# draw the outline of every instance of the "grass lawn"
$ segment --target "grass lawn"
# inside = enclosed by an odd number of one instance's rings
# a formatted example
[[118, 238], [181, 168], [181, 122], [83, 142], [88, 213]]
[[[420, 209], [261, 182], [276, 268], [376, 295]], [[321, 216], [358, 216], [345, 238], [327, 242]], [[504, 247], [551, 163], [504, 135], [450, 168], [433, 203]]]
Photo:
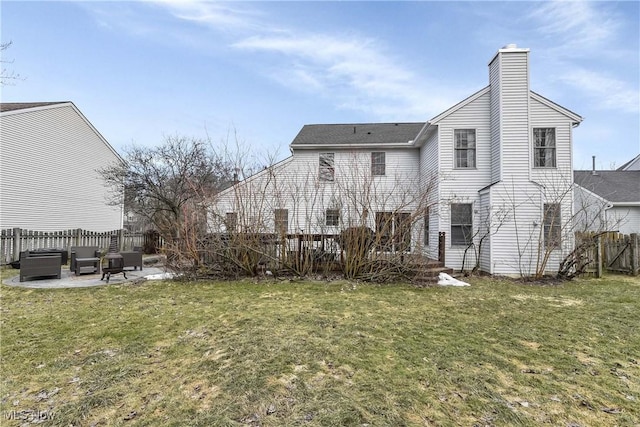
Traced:
[[45, 426], [163, 425], [188, 426], [356, 426], [449, 425], [478, 426], [533, 425], [576, 426], [640, 426], [640, 279], [612, 275], [604, 279], [579, 280], [559, 285], [530, 285], [503, 280], [472, 278], [468, 288], [418, 288], [402, 285], [293, 282], [176, 283], [160, 282], [65, 290], [34, 290], [1, 286], [1, 425], [19, 425], [39, 416]]

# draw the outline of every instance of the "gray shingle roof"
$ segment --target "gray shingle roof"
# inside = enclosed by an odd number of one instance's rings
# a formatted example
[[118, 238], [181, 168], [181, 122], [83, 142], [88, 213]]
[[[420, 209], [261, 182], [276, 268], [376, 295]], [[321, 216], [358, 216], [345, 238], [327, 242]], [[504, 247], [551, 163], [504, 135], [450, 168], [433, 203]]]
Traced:
[[640, 171], [610, 171], [596, 171], [596, 175], [593, 175], [592, 171], [574, 171], [574, 182], [584, 188], [613, 203], [634, 202], [640, 202]]
[[425, 124], [423, 121], [418, 123], [374, 123], [352, 124], [319, 124], [305, 125], [300, 131], [291, 144], [292, 147], [301, 147], [317, 145], [381, 144], [406, 143], [414, 139]]
[[68, 101], [63, 101], [61, 102], [34, 102], [12, 103], [0, 103], [0, 112], [10, 111], [24, 109], [39, 107], [58, 104], [66, 103]]

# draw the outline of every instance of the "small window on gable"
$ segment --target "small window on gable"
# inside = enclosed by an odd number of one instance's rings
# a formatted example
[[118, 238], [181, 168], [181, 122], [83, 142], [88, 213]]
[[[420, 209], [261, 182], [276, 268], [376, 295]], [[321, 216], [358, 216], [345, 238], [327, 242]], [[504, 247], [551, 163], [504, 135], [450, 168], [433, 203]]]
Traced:
[[334, 159], [334, 153], [319, 153], [319, 181], [334, 181], [335, 174]]
[[384, 176], [386, 172], [386, 157], [385, 152], [371, 152], [371, 174], [374, 176]]
[[454, 129], [455, 149], [455, 168], [476, 168], [476, 133], [475, 129]]
[[560, 204], [554, 203], [552, 204], [544, 204], [544, 216], [543, 220], [544, 224], [544, 242], [546, 248], [559, 248], [561, 241], [561, 221]]
[[542, 168], [552, 168], [556, 167], [556, 149], [555, 128], [533, 128], [534, 150], [534, 166]]
[[472, 243], [473, 232], [472, 219], [472, 204], [451, 204], [451, 246], [466, 246]]
[[339, 209], [326, 209], [325, 214], [325, 222], [326, 226], [336, 227], [340, 225], [339, 223], [340, 219], [340, 213]]

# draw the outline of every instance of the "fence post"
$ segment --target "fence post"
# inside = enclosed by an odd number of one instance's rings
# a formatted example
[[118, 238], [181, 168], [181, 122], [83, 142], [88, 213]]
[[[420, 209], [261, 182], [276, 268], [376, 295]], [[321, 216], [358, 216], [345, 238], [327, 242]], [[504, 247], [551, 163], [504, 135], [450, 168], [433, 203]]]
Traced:
[[14, 228], [13, 231], [13, 246], [12, 261], [18, 261], [19, 259], [21, 248], [21, 229], [19, 228]]
[[446, 254], [445, 249], [446, 237], [446, 233], [444, 232], [439, 232], [438, 247], [438, 261], [444, 264], [445, 262], [445, 258]]
[[599, 234], [596, 238], [596, 277], [598, 278], [602, 277], [603, 264], [602, 249], [602, 240], [600, 235]]
[[638, 275], [640, 267], [639, 262], [640, 264], [639, 240], [640, 236], [636, 233], [632, 233], [630, 236], [631, 240], [630, 242], [631, 262], [631, 274], [634, 276]]
[[76, 237], [75, 235], [75, 237], [76, 241], [75, 246], [82, 246], [81, 236], [82, 234], [82, 230], [79, 228], [75, 230]]
[[120, 229], [119, 228], [118, 233], [119, 251], [124, 251], [125, 244], [124, 239], [124, 234], [125, 230], [124, 229]]

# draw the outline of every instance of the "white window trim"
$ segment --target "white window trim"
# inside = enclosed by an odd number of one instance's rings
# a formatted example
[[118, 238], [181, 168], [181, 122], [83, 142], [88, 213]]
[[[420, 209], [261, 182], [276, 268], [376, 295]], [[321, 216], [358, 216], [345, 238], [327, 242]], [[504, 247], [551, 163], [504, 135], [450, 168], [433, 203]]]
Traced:
[[[371, 175], [374, 177], [383, 177], [387, 175], [386, 173], [387, 169], [386, 164], [387, 166], [386, 157], [386, 152], [384, 151], [373, 151], [370, 153], [371, 169]], [[384, 173], [382, 174], [374, 174], [373, 171], [373, 157], [374, 153], [376, 154], [380, 153], [384, 155], [384, 165], [383, 163], [384, 169]]]
[[[472, 170], [477, 170], [478, 160], [478, 132], [477, 128], [471, 127], [457, 127], [453, 128], [452, 135], [452, 165], [453, 169], [457, 171]], [[475, 152], [474, 161], [475, 165], [472, 167], [460, 167], [456, 166], [456, 139], [455, 135], [457, 130], [473, 130], [475, 134]]]
[[[537, 125], [531, 127], [531, 164], [533, 167], [533, 169], [545, 170], [558, 168], [558, 134], [556, 126], [551, 126]], [[554, 166], [536, 166], [536, 152], [535, 129], [554, 129], [554, 144], [555, 142], [554, 151]]]
[[[475, 228], [474, 219], [474, 202], [456, 202], [449, 204], [449, 239], [451, 248], [465, 248], [474, 243], [474, 226]], [[471, 223], [470, 221], [471, 228], [471, 232], [470, 241], [467, 243], [453, 243], [453, 237], [452, 228], [454, 225], [452, 221], [452, 205], [470, 205], [471, 209]]]

